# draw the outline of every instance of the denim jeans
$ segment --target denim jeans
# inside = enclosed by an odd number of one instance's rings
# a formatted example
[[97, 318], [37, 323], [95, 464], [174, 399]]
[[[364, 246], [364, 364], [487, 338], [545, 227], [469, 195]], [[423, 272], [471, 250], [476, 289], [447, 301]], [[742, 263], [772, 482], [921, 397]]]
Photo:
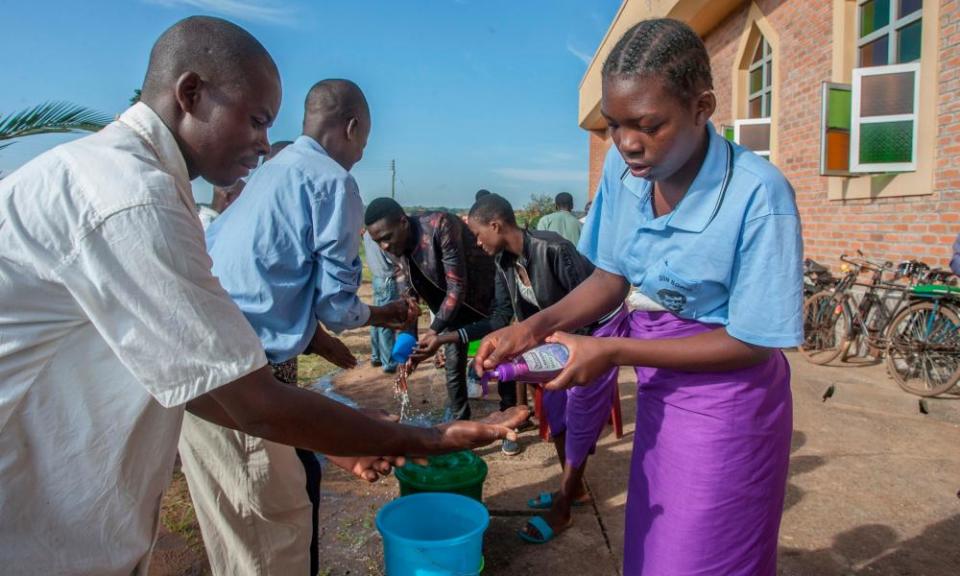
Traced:
[[[389, 328], [371, 327], [370, 331], [371, 347], [371, 354], [373, 362], [379, 362], [387, 369], [394, 370], [397, 364], [391, 361], [391, 354], [394, 344], [395, 332]], [[374, 276], [372, 280], [374, 305], [381, 306], [399, 298], [395, 279], [391, 277], [380, 277]]]

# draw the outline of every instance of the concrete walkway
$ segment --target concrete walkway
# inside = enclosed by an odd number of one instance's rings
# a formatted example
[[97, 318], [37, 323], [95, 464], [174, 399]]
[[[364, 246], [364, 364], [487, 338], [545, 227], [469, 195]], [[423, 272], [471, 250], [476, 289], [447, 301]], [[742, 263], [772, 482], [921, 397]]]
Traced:
[[[792, 352], [795, 425], [788, 492], [781, 532], [780, 574], [793, 576], [867, 574], [890, 575], [960, 575], [960, 401], [949, 399], [928, 400], [929, 415], [920, 414], [917, 398], [902, 392], [886, 374], [882, 366], [814, 367]], [[493, 446], [479, 452], [490, 466], [484, 499], [493, 517], [485, 539], [485, 574], [619, 575], [623, 548], [624, 507], [632, 437], [635, 388], [632, 372], [623, 370], [620, 381], [626, 435], [618, 441], [609, 427], [588, 467], [587, 479], [596, 504], [576, 509], [574, 526], [546, 546], [525, 545], [513, 534], [529, 516], [525, 501], [542, 491], [555, 490], [560, 472], [552, 445], [540, 441], [533, 430], [520, 437], [524, 452], [509, 458]], [[399, 494], [395, 478], [367, 486], [329, 468], [324, 479], [322, 574], [382, 574], [382, 553], [373, 520], [377, 508]], [[337, 390], [365, 405], [396, 410], [391, 379], [369, 365], [336, 377]], [[444, 398], [441, 371], [423, 366], [409, 382], [414, 407], [425, 412], [439, 412]], [[484, 414], [496, 408], [496, 397], [472, 402], [475, 413]], [[837, 385], [833, 397], [824, 402], [822, 395], [829, 384]]]

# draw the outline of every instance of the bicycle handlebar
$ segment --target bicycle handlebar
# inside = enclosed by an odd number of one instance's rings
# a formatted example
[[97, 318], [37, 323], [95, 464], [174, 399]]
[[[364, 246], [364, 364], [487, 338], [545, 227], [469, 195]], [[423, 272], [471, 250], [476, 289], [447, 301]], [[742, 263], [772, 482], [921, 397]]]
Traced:
[[845, 254], [841, 254], [840, 260], [844, 262], [860, 268], [867, 268], [876, 271], [882, 271], [892, 269], [894, 265], [893, 262], [887, 261], [881, 263], [874, 261], [862, 256], [854, 257], [850, 257]]

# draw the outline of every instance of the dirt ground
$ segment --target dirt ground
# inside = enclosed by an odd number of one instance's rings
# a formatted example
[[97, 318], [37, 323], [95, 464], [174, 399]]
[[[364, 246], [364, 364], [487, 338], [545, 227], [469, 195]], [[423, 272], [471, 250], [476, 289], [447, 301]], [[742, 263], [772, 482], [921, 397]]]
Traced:
[[[882, 365], [812, 366], [795, 353], [788, 353], [793, 371], [794, 429], [790, 476], [780, 538], [779, 574], [786, 576], [878, 575], [946, 576], [960, 573], [960, 397], [929, 400], [922, 415], [917, 398], [902, 392], [886, 374]], [[576, 510], [574, 526], [546, 546], [525, 545], [513, 534], [530, 514], [524, 502], [541, 491], [554, 489], [560, 474], [552, 445], [540, 441], [534, 430], [521, 435], [522, 454], [512, 457], [503, 456], [496, 445], [479, 451], [490, 467], [483, 495], [492, 517], [484, 543], [485, 575], [549, 573], [557, 575], [619, 574], [623, 547], [623, 515], [632, 438], [635, 388], [632, 372], [623, 370], [619, 379], [626, 435], [618, 441], [609, 426], [587, 470], [587, 479], [595, 504]], [[392, 477], [371, 486], [360, 482], [329, 466], [324, 471], [321, 511], [321, 575], [382, 575], [382, 548], [373, 521], [378, 508], [398, 495], [397, 481]], [[177, 475], [165, 501], [162, 533], [157, 545], [152, 575], [209, 574], [182, 477]], [[363, 361], [359, 369], [335, 375], [336, 390], [365, 406], [398, 410], [392, 392], [392, 379], [369, 365], [369, 346], [366, 330], [347, 332], [345, 339]], [[409, 384], [414, 408], [427, 412], [440, 412], [445, 395], [441, 370], [421, 366]], [[483, 415], [497, 408], [497, 396], [472, 401], [475, 414]], [[317, 376], [329, 367], [308, 362], [304, 380]], [[824, 391], [833, 383], [836, 394], [823, 401]]]

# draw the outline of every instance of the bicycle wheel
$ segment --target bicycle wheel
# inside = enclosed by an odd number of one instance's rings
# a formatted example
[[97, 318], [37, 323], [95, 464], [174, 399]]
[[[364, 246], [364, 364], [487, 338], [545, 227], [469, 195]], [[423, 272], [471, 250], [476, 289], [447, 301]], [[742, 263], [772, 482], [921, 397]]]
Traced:
[[804, 341], [799, 348], [804, 357], [812, 363], [821, 365], [826, 364], [833, 360], [841, 353], [845, 337], [849, 333], [850, 315], [845, 312], [845, 306], [837, 304], [833, 298], [833, 294], [828, 292], [820, 292], [812, 296], [805, 301], [803, 309], [804, 327]]
[[889, 341], [886, 357], [886, 363], [890, 373], [903, 390], [919, 396], [935, 396], [946, 392], [955, 386], [960, 378], [960, 317], [952, 307], [927, 301], [911, 304], [892, 321], [889, 331]]

